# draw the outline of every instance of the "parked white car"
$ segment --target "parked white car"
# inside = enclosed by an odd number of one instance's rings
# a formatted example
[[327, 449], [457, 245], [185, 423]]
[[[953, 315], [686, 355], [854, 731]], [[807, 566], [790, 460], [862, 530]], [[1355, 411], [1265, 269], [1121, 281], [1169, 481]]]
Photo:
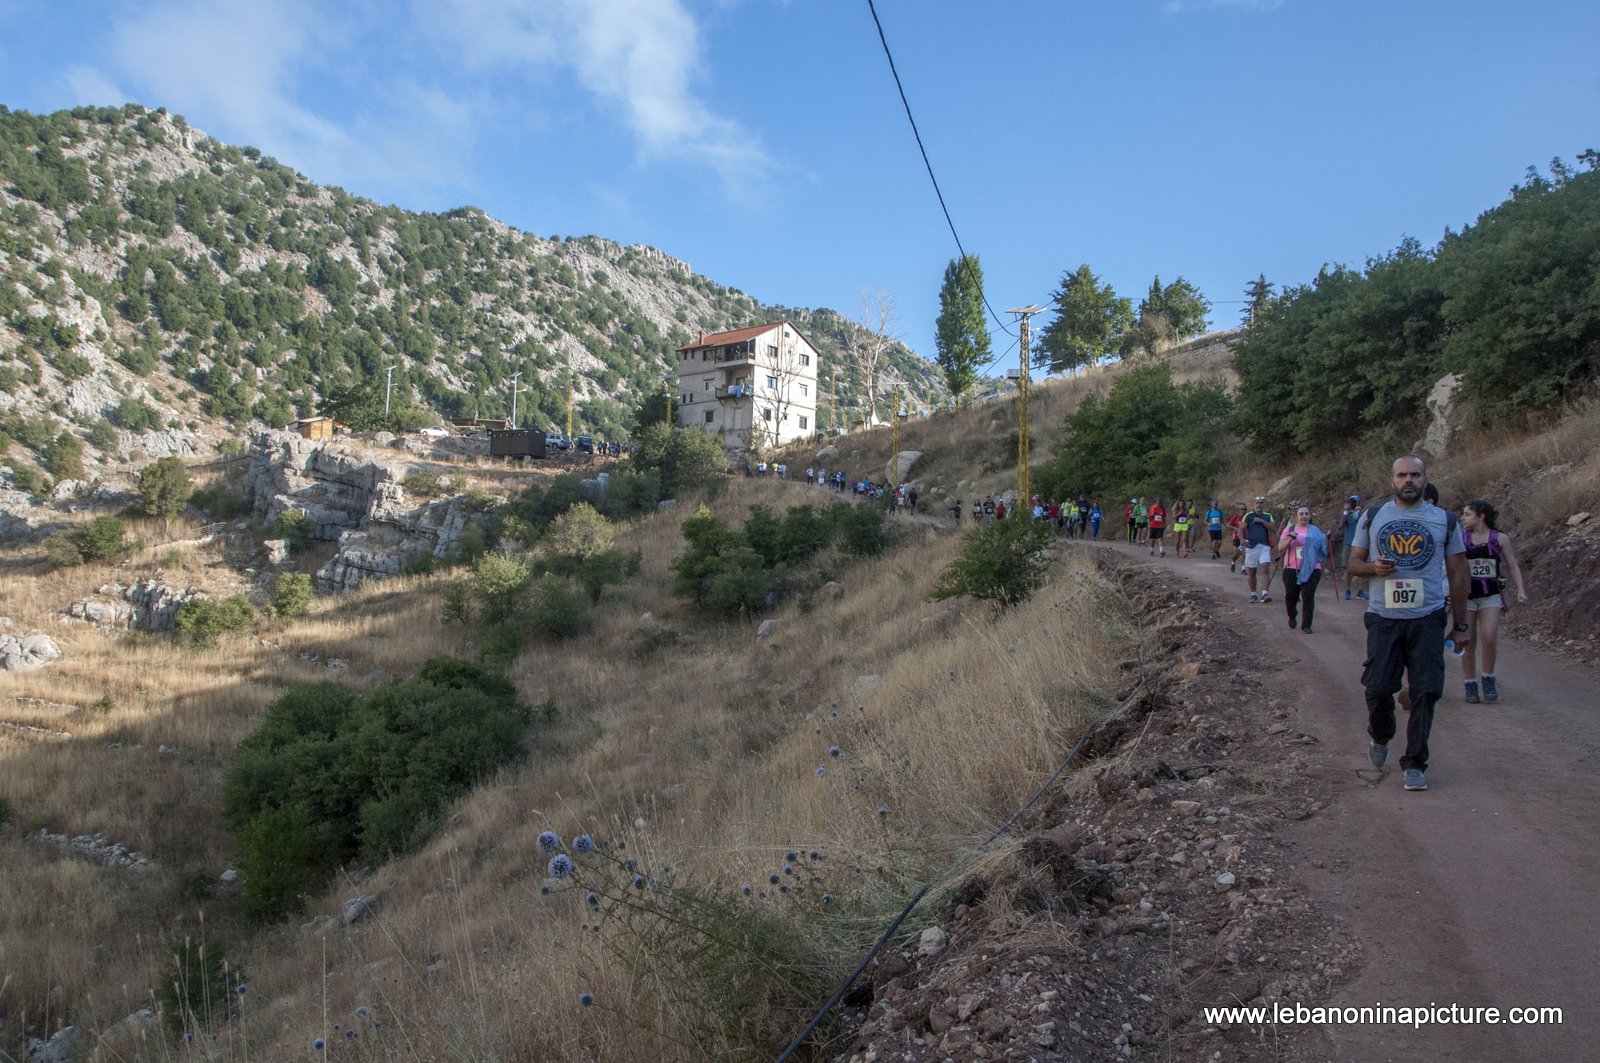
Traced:
[[448, 430], [439, 426], [430, 426], [419, 429], [419, 434], [431, 438], [442, 438], [451, 436], [453, 434]]

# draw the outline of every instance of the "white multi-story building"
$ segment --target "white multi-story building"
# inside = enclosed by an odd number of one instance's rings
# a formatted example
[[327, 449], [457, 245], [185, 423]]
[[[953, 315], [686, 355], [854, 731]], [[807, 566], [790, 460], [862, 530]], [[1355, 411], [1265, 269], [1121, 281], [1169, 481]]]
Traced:
[[719, 435], [727, 449], [745, 451], [777, 446], [816, 435], [817, 385], [820, 355], [814, 346], [786, 320], [711, 335], [701, 334], [699, 340], [679, 349], [679, 426], [697, 425]]

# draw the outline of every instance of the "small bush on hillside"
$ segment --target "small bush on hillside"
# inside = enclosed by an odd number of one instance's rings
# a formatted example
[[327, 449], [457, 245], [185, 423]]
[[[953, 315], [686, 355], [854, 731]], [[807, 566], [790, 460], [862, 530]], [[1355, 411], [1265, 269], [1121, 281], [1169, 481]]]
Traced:
[[413, 471], [402, 480], [402, 485], [407, 492], [422, 498], [438, 498], [444, 491], [439, 473], [430, 471]]
[[964, 538], [959, 556], [942, 573], [930, 597], [933, 601], [965, 596], [996, 603], [1002, 608], [1008, 608], [1026, 600], [1043, 579], [1050, 560], [1043, 554], [1053, 538], [1049, 522], [1016, 518], [997, 521], [968, 533]]
[[203, 1030], [215, 1020], [226, 1018], [235, 1002], [234, 990], [237, 979], [231, 978], [224, 947], [217, 939], [205, 936], [196, 939], [187, 936], [167, 943], [168, 962], [160, 972], [155, 995], [163, 1019], [171, 1032]]
[[285, 619], [297, 618], [306, 614], [314, 593], [310, 575], [296, 572], [286, 572], [280, 574], [274, 581], [272, 593], [272, 604], [278, 616]]
[[861, 505], [854, 506], [844, 505], [844, 511], [839, 515], [840, 549], [847, 555], [858, 557], [868, 557], [880, 555], [888, 546], [890, 538], [884, 510], [875, 506]]
[[[441, 656], [425, 663], [415, 680], [392, 680], [365, 697], [333, 683], [294, 686], [269, 708], [264, 726], [240, 744], [224, 785], [223, 814], [243, 848], [244, 911], [258, 922], [278, 919], [297, 909], [304, 894], [320, 889], [337, 868], [357, 860], [380, 860], [418, 847], [435, 829], [447, 805], [499, 767], [522, 756], [524, 735], [535, 714], [500, 671]], [[549, 720], [556, 712], [548, 703], [541, 714]]]
[[309, 519], [303, 511], [296, 509], [285, 509], [269, 530], [269, 538], [283, 539], [293, 553], [299, 553], [308, 547], [312, 541], [312, 527]]
[[519, 561], [496, 554], [485, 554], [475, 562], [470, 582], [473, 597], [478, 604], [480, 618], [487, 624], [494, 624], [514, 616], [524, 601], [533, 578], [529, 566]]
[[525, 617], [526, 627], [531, 632], [553, 638], [568, 638], [580, 633], [588, 623], [589, 607], [583, 596], [570, 580], [548, 573], [533, 584]]
[[125, 540], [125, 525], [120, 519], [104, 514], [83, 527], [54, 534], [45, 541], [46, 556], [57, 565], [70, 566], [112, 559], [125, 553], [129, 547]]
[[636, 575], [642, 562], [642, 554], [638, 550], [625, 554], [610, 550], [585, 557], [578, 568], [577, 577], [579, 584], [589, 596], [591, 604], [598, 604], [606, 586], [619, 583]]
[[181, 459], [174, 457], [163, 457], [140, 471], [138, 491], [140, 511], [147, 515], [168, 521], [182, 512], [188, 504], [193, 492], [186, 468]]
[[139, 432], [161, 428], [161, 414], [140, 399], [132, 397], [126, 397], [121, 400], [110, 416], [110, 421], [118, 427], [131, 432]]
[[220, 522], [232, 520], [248, 512], [249, 508], [242, 494], [238, 493], [220, 481], [212, 486], [194, 491], [190, 494], [189, 502], [212, 520]]
[[221, 601], [205, 598], [193, 598], [183, 603], [174, 618], [172, 628], [175, 642], [192, 648], [213, 647], [221, 637], [250, 629], [255, 613], [244, 595], [235, 595]]

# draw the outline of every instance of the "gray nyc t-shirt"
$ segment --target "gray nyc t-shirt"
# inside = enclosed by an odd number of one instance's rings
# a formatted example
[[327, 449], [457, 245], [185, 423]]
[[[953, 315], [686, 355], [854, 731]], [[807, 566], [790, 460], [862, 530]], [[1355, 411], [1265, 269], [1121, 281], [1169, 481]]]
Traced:
[[1463, 553], [1465, 548], [1459, 535], [1449, 535], [1450, 522], [1447, 512], [1427, 502], [1408, 509], [1390, 501], [1379, 507], [1371, 522], [1358, 525], [1352, 547], [1367, 549], [1369, 561], [1387, 560], [1398, 570], [1386, 578], [1373, 577], [1368, 610], [1389, 618], [1401, 619], [1427, 616], [1446, 606], [1448, 598], [1445, 558]]

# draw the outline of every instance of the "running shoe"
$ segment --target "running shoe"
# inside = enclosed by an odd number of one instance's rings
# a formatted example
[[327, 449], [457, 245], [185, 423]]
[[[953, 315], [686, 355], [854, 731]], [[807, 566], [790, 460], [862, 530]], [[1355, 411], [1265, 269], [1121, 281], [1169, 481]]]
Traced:
[[1424, 772], [1420, 769], [1411, 768], [1404, 771], [1404, 789], [1408, 791], [1424, 791], [1428, 789], [1428, 784]]
[[1288, 625], [1291, 630], [1295, 629], [1298, 624], [1298, 618], [1291, 613], [1288, 618]]
[[1253, 604], [1257, 603], [1259, 599], [1258, 593], [1252, 592], [1250, 596], [1250, 602]]
[[1266, 592], [1262, 592], [1261, 596], [1261, 600], [1263, 603], [1271, 601], [1270, 593]]
[[1312, 634], [1313, 630], [1311, 626], [1307, 625], [1303, 625], [1301, 629], [1304, 634]]
[[1465, 701], [1470, 704], [1476, 704], [1480, 703], [1479, 688], [1479, 684], [1477, 680], [1465, 680]]
[[1386, 744], [1380, 744], [1376, 742], [1369, 742], [1368, 759], [1374, 767], [1381, 768], [1385, 765], [1388, 754], [1388, 748]]
[[1482, 689], [1483, 699], [1488, 702], [1497, 702], [1499, 695], [1495, 676], [1485, 674], [1482, 678]]
[[1368, 600], [1368, 595], [1364, 590], [1356, 593], [1356, 598], [1359, 600]]
[[1347, 589], [1344, 594], [1344, 600], [1348, 601], [1352, 599], [1352, 594], [1351, 590]]

